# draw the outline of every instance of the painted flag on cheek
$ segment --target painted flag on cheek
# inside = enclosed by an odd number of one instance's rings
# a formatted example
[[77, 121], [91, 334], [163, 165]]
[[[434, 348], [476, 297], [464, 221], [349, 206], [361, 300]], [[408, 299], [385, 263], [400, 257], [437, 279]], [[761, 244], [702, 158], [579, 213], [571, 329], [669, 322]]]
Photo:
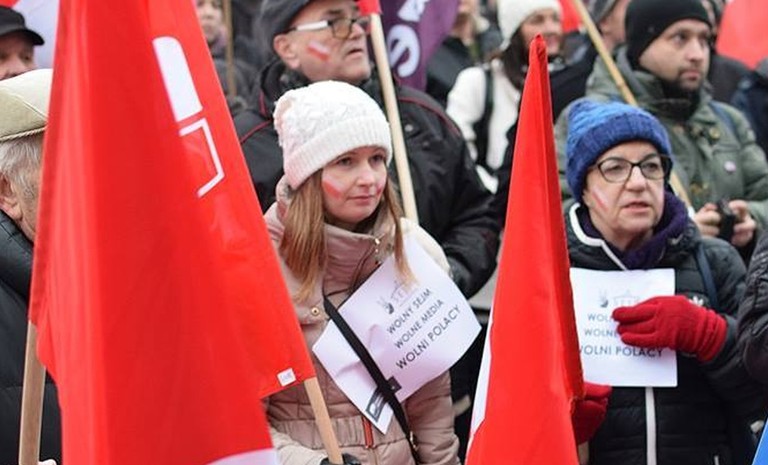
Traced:
[[58, 384], [62, 416], [64, 462], [77, 465], [196, 464], [277, 464], [263, 414], [262, 397], [314, 374], [215, 72], [190, 0], [140, 0], [121, 2], [61, 0], [56, 62], [45, 142], [30, 314], [39, 331], [38, 353]]

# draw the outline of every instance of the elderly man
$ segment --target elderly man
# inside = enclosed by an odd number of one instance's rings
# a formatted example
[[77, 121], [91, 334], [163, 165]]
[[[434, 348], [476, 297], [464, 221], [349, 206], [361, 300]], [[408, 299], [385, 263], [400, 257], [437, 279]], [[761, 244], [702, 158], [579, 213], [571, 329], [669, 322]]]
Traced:
[[[18, 460], [20, 413], [28, 306], [32, 264], [32, 245], [35, 237], [38, 194], [43, 135], [46, 123], [51, 82], [52, 70], [40, 69], [0, 82], [0, 156], [0, 464], [17, 464]], [[60, 416], [55, 386], [48, 380], [44, 394], [41, 452], [42, 457], [60, 459], [61, 455], [60, 430]]]
[[34, 57], [34, 46], [44, 45], [44, 40], [40, 35], [26, 27], [24, 18], [21, 14], [10, 8], [0, 5], [0, 80], [13, 77], [36, 68]]
[[[709, 69], [712, 28], [709, 17], [700, 0], [632, 0], [626, 10], [626, 47], [617, 48], [617, 66], [640, 106], [658, 118], [667, 131], [671, 141], [672, 155], [676, 158], [675, 171], [683, 186], [676, 193], [689, 200], [693, 218], [703, 236], [721, 236], [746, 253], [753, 244], [756, 227], [768, 228], [768, 164], [762, 151], [756, 144], [754, 135], [742, 113], [729, 105], [714, 101], [705, 81]], [[605, 101], [621, 100], [621, 96], [604, 63], [598, 58], [589, 81], [586, 98]], [[556, 129], [559, 151], [562, 157], [567, 130], [567, 110], [559, 118]], [[561, 171], [566, 168], [563, 161]]]

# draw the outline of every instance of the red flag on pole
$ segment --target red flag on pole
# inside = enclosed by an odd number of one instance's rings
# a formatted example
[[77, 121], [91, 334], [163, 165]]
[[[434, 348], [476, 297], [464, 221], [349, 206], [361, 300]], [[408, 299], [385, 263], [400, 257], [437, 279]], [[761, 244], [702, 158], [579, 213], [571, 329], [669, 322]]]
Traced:
[[765, 0], [734, 0], [724, 6], [724, 11], [717, 38], [717, 49], [719, 53], [738, 59], [751, 67], [755, 66], [761, 59], [768, 57], [768, 36], [763, 32], [766, 24], [768, 24], [768, 9], [765, 4]]
[[531, 43], [528, 72], [522, 100], [507, 216], [512, 219], [528, 218], [506, 225], [498, 279], [478, 385], [467, 465], [512, 463], [576, 465], [577, 459], [576, 446], [570, 419], [571, 402], [583, 388], [569, 276], [569, 266], [554, 145], [545, 41], [539, 36]]
[[36, 240], [30, 315], [39, 328], [39, 355], [58, 383], [62, 415], [64, 462], [77, 465], [202, 464], [276, 463], [263, 416], [261, 397], [315, 374], [277, 263], [208, 51], [189, 0], [141, 0], [122, 2], [62, 0], [55, 71], [45, 145], [39, 228]]

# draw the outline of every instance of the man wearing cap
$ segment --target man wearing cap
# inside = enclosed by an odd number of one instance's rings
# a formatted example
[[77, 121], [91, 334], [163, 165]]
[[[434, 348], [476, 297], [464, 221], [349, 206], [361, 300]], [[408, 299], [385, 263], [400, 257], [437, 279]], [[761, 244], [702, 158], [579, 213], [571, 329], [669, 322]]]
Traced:
[[[31, 278], [33, 244], [35, 237], [39, 182], [43, 135], [46, 126], [52, 72], [48, 68], [32, 71], [0, 82], [0, 195], [0, 464], [18, 464], [18, 456], [21, 398], [27, 325], [27, 311]], [[48, 378], [44, 391], [41, 447], [41, 457], [61, 460], [60, 417], [55, 386]]]
[[[263, 209], [274, 203], [276, 185], [282, 174], [282, 154], [272, 120], [274, 102], [288, 90], [324, 80], [339, 80], [358, 86], [383, 106], [380, 82], [370, 63], [367, 40], [367, 17], [362, 17], [354, 0], [265, 0], [261, 12], [261, 28], [278, 58], [264, 67], [257, 78], [251, 110], [240, 114], [235, 121], [247, 163]], [[441, 244], [449, 260], [454, 280], [466, 296], [471, 296], [486, 282], [495, 267], [499, 228], [489, 208], [492, 198], [479, 179], [460, 132], [436, 102], [422, 92], [403, 87], [396, 89], [420, 223]]]
[[13, 77], [36, 68], [34, 57], [34, 46], [44, 45], [44, 41], [40, 35], [26, 27], [24, 17], [19, 13], [8, 7], [0, 6], [0, 80]]
[[[681, 184], [677, 194], [689, 200], [691, 215], [704, 236], [719, 236], [729, 241], [747, 256], [754, 242], [756, 228], [768, 227], [768, 164], [762, 151], [756, 144], [754, 135], [743, 115], [733, 107], [713, 100], [705, 80], [709, 66], [712, 31], [709, 17], [700, 0], [631, 0], [626, 13], [626, 46], [617, 48], [616, 59], [619, 71], [640, 105], [659, 119], [669, 134], [673, 155], [676, 160], [674, 171]], [[604, 101], [621, 101], [622, 97], [604, 62], [598, 58], [588, 82], [586, 98]], [[563, 174], [567, 118], [567, 110], [561, 114], [555, 127]], [[569, 196], [565, 182], [563, 182], [564, 196]]]

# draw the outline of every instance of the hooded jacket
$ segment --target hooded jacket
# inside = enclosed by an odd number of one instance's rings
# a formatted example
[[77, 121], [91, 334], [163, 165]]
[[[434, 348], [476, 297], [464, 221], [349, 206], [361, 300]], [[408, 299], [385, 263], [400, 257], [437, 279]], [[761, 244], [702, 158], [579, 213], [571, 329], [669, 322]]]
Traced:
[[[323, 294], [337, 307], [392, 253], [394, 246], [394, 226], [386, 214], [380, 213], [371, 231], [364, 233], [355, 233], [327, 224], [325, 230], [328, 259], [323, 275], [308, 303], [294, 301], [294, 308], [315, 367], [317, 378], [327, 404], [332, 424], [342, 451], [353, 455], [366, 465], [405, 465], [414, 464], [408, 442], [397, 421], [392, 420], [385, 435], [371, 424], [337, 386], [311, 351], [312, 346], [325, 329], [329, 319], [323, 307]], [[450, 391], [450, 378], [447, 372], [424, 385], [402, 403], [410, 427], [416, 438], [420, 465], [458, 465], [458, 441], [453, 431], [453, 412]], [[267, 411], [273, 442], [283, 465], [316, 465], [326, 456], [316, 428], [310, 403], [303, 386], [296, 386], [268, 397]], [[287, 184], [283, 179], [278, 186], [278, 200], [266, 213], [265, 218], [273, 244], [277, 250], [282, 239], [284, 230], [282, 219], [289, 204]], [[416, 238], [444, 269], [448, 266], [445, 258], [436, 242], [414, 224], [406, 234], [415, 234]], [[293, 294], [299, 290], [300, 283], [280, 256], [280, 262], [289, 292]]]
[[[425, 230], [439, 242], [448, 258], [453, 278], [465, 296], [471, 296], [488, 280], [496, 266], [496, 256], [499, 244], [499, 226], [490, 209], [492, 194], [485, 189], [475, 171], [475, 167], [459, 130], [435, 101], [422, 92], [405, 87], [396, 87], [396, 91], [420, 224]], [[281, 61], [274, 61], [263, 69], [253, 96], [253, 109], [239, 114], [235, 122], [251, 177], [263, 209], [268, 207], [275, 201], [275, 188], [282, 174], [282, 155], [272, 117], [276, 100], [288, 90], [310, 84], [306, 78], [288, 70]], [[361, 85], [362, 89], [383, 107], [381, 90], [374, 71], [372, 77]], [[390, 176], [397, 184], [397, 172], [391, 167]]]
[[[22, 389], [28, 316], [27, 311], [32, 265], [32, 244], [9, 217], [0, 211], [0, 423], [0, 464], [18, 464], [18, 454]], [[49, 377], [44, 388], [41, 446], [41, 458], [54, 458], [61, 464], [61, 445], [60, 414], [55, 386]]]
[[[714, 101], [704, 86], [700, 89], [697, 99], [673, 99], [665, 96], [660, 79], [647, 72], [631, 68], [626, 56], [626, 48], [618, 49], [616, 63], [640, 107], [655, 115], [668, 132], [675, 162], [675, 171], [683, 184], [694, 209], [698, 210], [708, 202], [715, 202], [721, 199], [742, 199], [747, 201], [750, 212], [760, 228], [768, 227], [768, 165], [763, 152], [756, 143], [754, 134], [745, 118], [739, 111], [727, 104]], [[586, 98], [599, 101], [623, 101], [603, 61], [598, 57], [588, 83]], [[567, 121], [569, 106], [559, 117], [556, 126], [556, 139], [560, 164], [561, 184], [564, 197], [571, 197], [565, 180], [566, 158]]]
[[[702, 363], [693, 357], [677, 352], [678, 387], [672, 388], [630, 388], [614, 387], [605, 420], [590, 442], [590, 465], [644, 465], [654, 463], [661, 465], [748, 465], [735, 457], [733, 437], [742, 438], [749, 423], [766, 416], [765, 390], [750, 378], [739, 356], [736, 343], [736, 312], [744, 290], [744, 265], [735, 249], [721, 240], [701, 237], [694, 223], [688, 219], [681, 235], [668, 238], [653, 268], [673, 268], [675, 273], [675, 293], [702, 303], [704, 307], [712, 308], [695, 256], [697, 247], [702, 247], [710, 266], [720, 308], [714, 309], [726, 319], [727, 333], [723, 348], [710, 362]], [[566, 230], [571, 266], [595, 270], [621, 270], [627, 269], [602, 238], [589, 236], [580, 222], [577, 212], [584, 207], [577, 203], [570, 207], [566, 215]], [[737, 422], [739, 426], [738, 432], [733, 428]]]

